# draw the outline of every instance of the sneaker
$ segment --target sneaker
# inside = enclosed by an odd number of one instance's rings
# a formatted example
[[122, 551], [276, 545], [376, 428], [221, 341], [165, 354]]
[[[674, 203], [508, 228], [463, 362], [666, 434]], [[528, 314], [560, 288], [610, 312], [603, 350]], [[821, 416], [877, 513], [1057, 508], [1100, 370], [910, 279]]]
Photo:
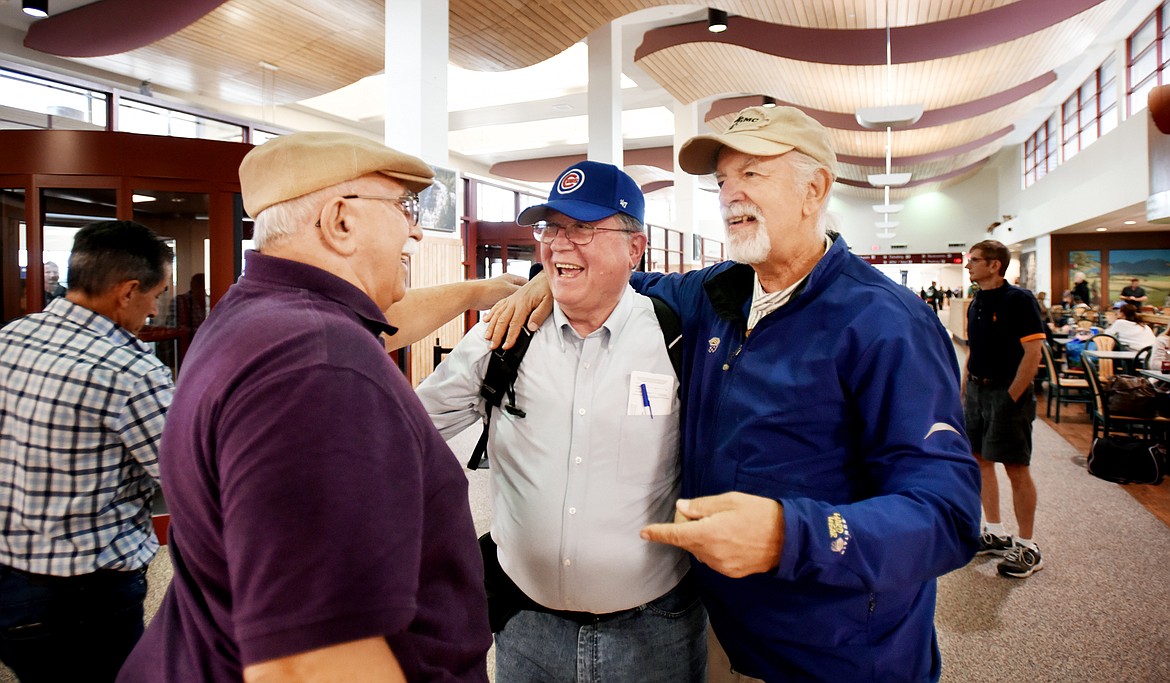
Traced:
[[981, 535], [980, 546], [977, 555], [994, 555], [1002, 557], [1007, 555], [1014, 546], [1014, 540], [1012, 536], [999, 536], [985, 530]]
[[1044, 567], [1042, 556], [1038, 548], [1032, 548], [1025, 546], [1017, 545], [1010, 551], [998, 565], [998, 571], [1001, 575], [1019, 578], [1027, 578]]

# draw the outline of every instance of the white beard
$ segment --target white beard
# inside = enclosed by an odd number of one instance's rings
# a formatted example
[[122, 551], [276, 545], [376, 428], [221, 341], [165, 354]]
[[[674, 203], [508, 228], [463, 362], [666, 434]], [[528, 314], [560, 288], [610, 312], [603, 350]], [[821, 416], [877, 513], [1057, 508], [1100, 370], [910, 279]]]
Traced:
[[[725, 223], [725, 231], [727, 235], [727, 252], [730, 259], [743, 264], [758, 264], [766, 261], [771, 250], [770, 236], [766, 229], [766, 222], [759, 207], [750, 202], [734, 202], [730, 205], [721, 209]], [[727, 228], [727, 221], [738, 216], [753, 215], [756, 224], [754, 229], [739, 228], [734, 234]]]

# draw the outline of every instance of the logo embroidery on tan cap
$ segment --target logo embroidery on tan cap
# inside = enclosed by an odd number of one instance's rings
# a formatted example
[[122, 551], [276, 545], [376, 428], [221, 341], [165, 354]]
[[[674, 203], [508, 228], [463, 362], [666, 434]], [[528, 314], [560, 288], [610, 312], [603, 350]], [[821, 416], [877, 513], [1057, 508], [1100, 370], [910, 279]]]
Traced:
[[739, 128], [758, 124], [764, 120], [760, 117], [744, 115], [740, 115], [728, 128], [726, 132], [730, 132]]

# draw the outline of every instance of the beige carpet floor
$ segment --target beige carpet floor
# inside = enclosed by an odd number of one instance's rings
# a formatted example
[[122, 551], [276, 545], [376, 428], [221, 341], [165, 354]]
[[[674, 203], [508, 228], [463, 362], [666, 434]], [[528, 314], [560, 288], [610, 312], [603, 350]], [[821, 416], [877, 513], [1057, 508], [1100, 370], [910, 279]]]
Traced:
[[[944, 665], [942, 680], [946, 683], [992, 683], [1002, 681], [1078, 683], [1170, 682], [1170, 530], [1117, 486], [1091, 477], [1084, 469], [1084, 457], [1041, 421], [1036, 421], [1033, 470], [1040, 496], [1036, 538], [1045, 557], [1046, 569], [1025, 580], [1001, 578], [995, 570], [996, 558], [977, 558], [969, 565], [941, 578], [936, 618]], [[491, 516], [487, 472], [469, 473], [470, 499], [478, 531], [485, 531]], [[147, 611], [152, 615], [170, 578], [171, 566], [165, 549], [151, 566]], [[478, 436], [471, 430], [452, 441], [453, 451], [465, 458]], [[1000, 477], [1008, 529], [1014, 529], [1005, 479]], [[0, 666], [0, 683], [16, 680]]]

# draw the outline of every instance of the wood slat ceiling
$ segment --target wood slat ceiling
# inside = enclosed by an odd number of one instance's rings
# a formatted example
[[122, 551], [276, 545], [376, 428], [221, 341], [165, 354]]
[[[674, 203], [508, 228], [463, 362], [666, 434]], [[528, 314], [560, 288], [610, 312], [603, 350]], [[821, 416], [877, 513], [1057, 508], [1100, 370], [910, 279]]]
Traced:
[[[1034, 33], [993, 46], [952, 57], [888, 66], [854, 66], [813, 63], [788, 59], [721, 42], [687, 42], [645, 55], [637, 63], [674, 97], [683, 102], [706, 101], [743, 94], [765, 95], [812, 110], [850, 114], [859, 108], [896, 104], [922, 104], [928, 112], [967, 104], [1002, 93], [1060, 67], [1073, 56], [1086, 50], [1124, 1], [1109, 0], [1071, 18]], [[952, 123], [895, 132], [890, 140], [895, 172], [911, 171], [915, 178], [933, 178], [961, 170], [1001, 149], [998, 142], [982, 146], [978, 150], [920, 164], [898, 165], [895, 159], [939, 152], [973, 142], [1008, 126], [1040, 104], [1049, 88], [1043, 88], [996, 109]], [[838, 154], [884, 159], [887, 142], [886, 132], [830, 129]], [[884, 172], [884, 168], [863, 168], [845, 163], [841, 169], [841, 178], [863, 182], [867, 173]], [[709, 120], [711, 130], [722, 131], [735, 118], [733, 113]], [[814, 10], [823, 6], [816, 3], [798, 3], [799, 7]], [[900, 191], [905, 195], [927, 188], [923, 185]], [[801, 20], [814, 18], [806, 13]]]
[[[384, 0], [230, 0], [183, 30], [140, 49], [108, 57], [84, 58], [76, 61], [174, 89], [243, 104], [269, 105], [293, 102], [336, 90], [384, 69]], [[275, 72], [260, 66], [261, 61], [279, 68]]]
[[[679, 4], [673, 0], [539, 0], [527, 2], [508, 0], [449, 0], [451, 41], [450, 58], [453, 63], [468, 69], [485, 71], [508, 70], [532, 65], [558, 54], [599, 27], [635, 11]], [[810, 28], [841, 29], [885, 28], [887, 3], [880, 0], [810, 0], [781, 2], [774, 0], [722, 0], [708, 3], [709, 7], [767, 22]], [[1021, 0], [889, 0], [891, 26], [910, 26], [946, 20], [1010, 5]]]
[[[678, 100], [688, 103], [728, 94], [749, 93], [767, 95], [813, 109], [849, 113], [859, 108], [885, 105], [886, 66], [851, 66], [816, 64], [765, 55], [739, 46], [718, 43], [688, 43], [648, 55], [637, 63]], [[907, 64], [896, 64], [891, 67], [891, 102], [895, 104], [918, 103], [932, 110], [976, 100], [1009, 89], [1053, 69], [1087, 47], [1122, 0], [1112, 0], [1073, 19], [1027, 37], [960, 56]], [[1052, 45], [1062, 45], [1061, 51], [1053, 51]]]
[[[766, 95], [812, 110], [850, 114], [860, 107], [922, 103], [929, 112], [988, 99], [1055, 70], [1086, 49], [1129, 0], [1103, 0], [1085, 11], [1028, 35], [956, 56], [884, 67], [814, 63], [770, 55], [724, 42], [685, 42], [644, 55], [637, 64], [679, 102], [707, 101], [741, 95]], [[288, 103], [329, 92], [383, 70], [385, 0], [229, 0], [180, 32], [132, 52], [78, 61], [178, 90], [244, 104], [271, 105]], [[470, 69], [498, 71], [528, 66], [555, 55], [610, 22], [637, 11], [678, 4], [670, 0], [449, 0], [450, 60]], [[1053, 14], [1061, 6], [1053, 0], [768, 0], [720, 0], [711, 5], [735, 15], [783, 26], [825, 31], [884, 29], [888, 21], [894, 29], [962, 19], [1006, 8]], [[898, 132], [893, 137], [893, 157], [912, 157], [956, 148], [1004, 129], [1041, 102], [1047, 88], [962, 121]], [[921, 178], [958, 172], [999, 149], [998, 141], [978, 148], [906, 167]], [[841, 155], [883, 158], [887, 136], [880, 132], [832, 130]], [[870, 169], [846, 163], [842, 177], [858, 180]], [[711, 120], [712, 129], [721, 130], [730, 117]], [[887, 99], [887, 76], [892, 87]]]

